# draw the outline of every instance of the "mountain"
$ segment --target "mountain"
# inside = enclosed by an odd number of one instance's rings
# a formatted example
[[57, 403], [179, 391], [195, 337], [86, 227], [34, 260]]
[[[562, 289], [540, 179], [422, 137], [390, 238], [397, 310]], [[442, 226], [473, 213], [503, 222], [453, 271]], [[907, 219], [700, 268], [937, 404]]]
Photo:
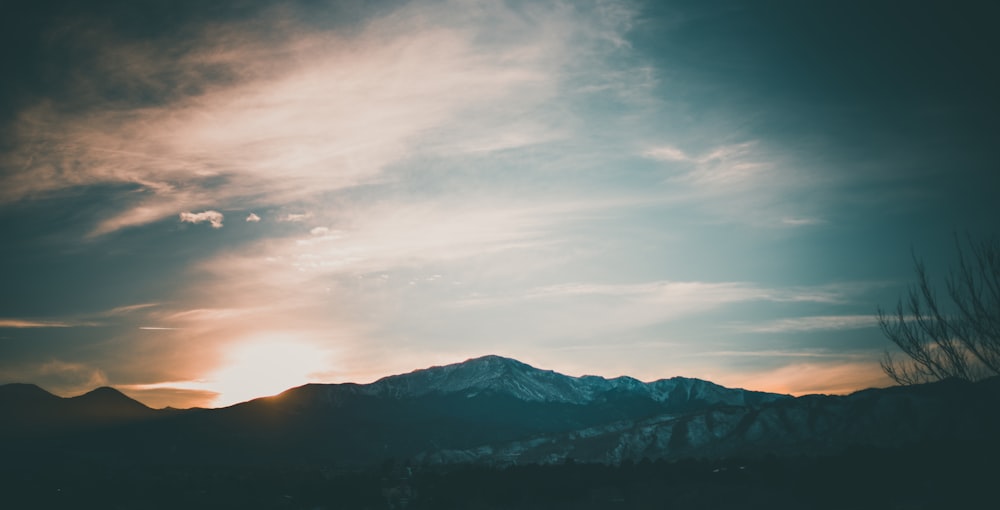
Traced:
[[793, 399], [784, 399], [753, 406], [715, 406], [683, 414], [666, 413], [634, 421], [623, 420], [563, 433], [541, 435], [524, 440], [464, 449], [432, 451], [418, 457], [417, 461], [424, 464], [477, 463], [499, 465], [561, 462], [572, 459], [611, 464], [649, 459], [757, 457], [767, 455], [836, 455], [854, 447], [901, 448], [922, 444], [993, 443], [996, 430], [1000, 430], [1000, 377], [978, 382], [951, 380], [914, 386], [864, 390], [847, 396], [810, 395]]
[[395, 398], [410, 398], [433, 394], [465, 394], [469, 399], [481, 393], [503, 394], [528, 402], [552, 402], [585, 405], [629, 395], [647, 399], [676, 408], [721, 404], [740, 405], [753, 404], [780, 399], [782, 395], [727, 388], [706, 381], [678, 377], [646, 383], [625, 376], [611, 379], [595, 376], [571, 377], [548, 370], [540, 370], [517, 360], [491, 355], [454, 364], [419, 370], [407, 374], [386, 377], [366, 386], [363, 391], [371, 395]]
[[53, 402], [59, 400], [58, 397], [33, 384], [12, 383], [10, 384], [0, 385], [0, 408], [8, 408], [12, 406], [28, 406], [41, 405], [45, 402]]
[[82, 395], [70, 398], [60, 398], [32, 384], [0, 384], [0, 408], [6, 418], [0, 422], [0, 432], [8, 437], [43, 437], [56, 434], [70, 433], [89, 428], [121, 425], [151, 419], [157, 416], [158, 412], [110, 387], [101, 387]]
[[791, 397], [721, 387], [701, 380], [677, 378], [646, 384], [630, 378], [570, 377], [497, 356], [488, 356], [384, 378], [371, 384], [311, 384], [291, 389], [274, 397], [262, 398], [222, 409], [183, 413], [155, 425], [153, 432], [161, 439], [154, 445], [136, 445], [128, 450], [180, 462], [214, 462], [221, 458], [240, 463], [269, 462], [300, 462], [348, 467], [368, 466], [386, 458], [411, 458], [428, 451], [462, 449], [597, 426], [611, 421], [636, 420], [664, 413], [680, 413], [714, 406], [773, 401]]
[[320, 466], [338, 469], [365, 468], [389, 459], [408, 459], [417, 465], [469, 463], [501, 466], [574, 460], [615, 464], [632, 460], [775, 455], [827, 455], [858, 445], [887, 447], [959, 437], [970, 441], [990, 437], [1000, 424], [1000, 379], [971, 383], [951, 381], [918, 386], [868, 390], [845, 396], [788, 396], [723, 387], [707, 381], [677, 377], [645, 383], [631, 378], [571, 377], [498, 356], [488, 356], [388, 377], [369, 384], [310, 384], [226, 408], [179, 411], [152, 410], [107, 387], [76, 398], [62, 399], [31, 385], [0, 385], [0, 408], [9, 419], [0, 424], [0, 455], [26, 462], [47, 463], [83, 459], [139, 465], [248, 466]]

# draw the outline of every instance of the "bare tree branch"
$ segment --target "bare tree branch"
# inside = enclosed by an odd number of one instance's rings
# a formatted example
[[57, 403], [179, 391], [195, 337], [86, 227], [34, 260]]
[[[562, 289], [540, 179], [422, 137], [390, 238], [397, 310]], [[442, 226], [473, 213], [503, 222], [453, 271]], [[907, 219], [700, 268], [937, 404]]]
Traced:
[[975, 380], [1000, 374], [1000, 242], [994, 238], [977, 243], [967, 236], [964, 244], [956, 235], [957, 266], [952, 268], [945, 282], [947, 301], [939, 298], [929, 277], [924, 262], [914, 255], [913, 259], [917, 281], [908, 291], [906, 298], [898, 300], [895, 312], [890, 314], [880, 307], [877, 312], [880, 329], [905, 357], [901, 359], [886, 349], [880, 364], [884, 372], [898, 384], [913, 384], [951, 378]]

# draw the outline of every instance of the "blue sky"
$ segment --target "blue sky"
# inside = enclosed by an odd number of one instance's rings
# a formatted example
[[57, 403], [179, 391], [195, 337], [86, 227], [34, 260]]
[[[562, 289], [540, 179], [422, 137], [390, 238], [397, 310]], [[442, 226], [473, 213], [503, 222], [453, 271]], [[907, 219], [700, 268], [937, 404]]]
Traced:
[[887, 383], [877, 364], [886, 343], [873, 317], [878, 306], [891, 307], [912, 279], [911, 249], [942, 276], [952, 257], [955, 235], [994, 236], [998, 208], [998, 78], [994, 5], [897, 2], [489, 2], [471, 1], [365, 2], [304, 1], [16, 3], [3, 25], [5, 78], [0, 86], [0, 272], [0, 382], [29, 381], [66, 396], [111, 384], [154, 406], [223, 405], [309, 382], [366, 382], [391, 374], [495, 352], [568, 374], [629, 375], [646, 380], [682, 375], [755, 389], [800, 393], [848, 391]]

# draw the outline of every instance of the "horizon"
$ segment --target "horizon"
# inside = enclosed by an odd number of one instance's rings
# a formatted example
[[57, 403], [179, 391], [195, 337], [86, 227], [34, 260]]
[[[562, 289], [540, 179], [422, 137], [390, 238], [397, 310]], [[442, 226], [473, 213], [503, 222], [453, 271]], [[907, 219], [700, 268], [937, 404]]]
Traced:
[[[408, 372], [386, 375], [374, 380], [365, 383], [352, 381], [333, 383], [308, 382], [301, 385], [290, 387], [273, 394], [257, 396], [247, 400], [230, 403], [223, 406], [203, 407], [196, 408], [217, 409], [245, 403], [261, 398], [268, 398], [277, 397], [289, 391], [309, 385], [328, 385], [351, 384], [363, 386], [373, 384], [383, 379], [410, 375], [419, 372], [464, 364], [489, 358], [500, 358], [504, 360], [523, 364], [534, 370], [542, 372], [555, 372], [567, 377], [578, 379], [585, 377], [599, 377], [606, 380], [616, 379], [622, 377], [631, 377], [626, 374], [610, 377], [593, 374], [570, 375], [544, 368], [533, 366], [516, 359], [492, 354], [487, 354], [458, 362], [415, 368]], [[139, 397], [131, 395], [128, 389], [123, 390], [109, 385], [95, 387], [74, 395], [58, 394], [33, 382], [18, 382], [0, 383], [0, 386], [9, 385], [23, 385], [35, 387], [50, 394], [64, 399], [80, 397], [105, 388], [114, 390], [123, 395], [152, 409], [164, 409], [173, 408], [173, 406], [155, 407], [144, 402]], [[676, 378], [702, 380], [697, 378], [689, 378], [682, 375], [674, 375], [651, 380], [638, 380], [645, 385], [658, 381]], [[750, 391], [761, 391], [750, 388], [723, 386], [732, 389], [740, 389]], [[795, 397], [810, 395], [818, 395], [815, 393], [805, 393], [801, 394], [787, 394]], [[863, 388], [849, 393], [860, 391], [873, 388]], [[176, 409], [194, 409], [193, 408], [174, 408]], [[823, 395], [837, 395], [835, 394], [819, 394]], [[712, 380], [704, 382], [714, 383]]]
[[158, 2], [46, 0], [16, 3], [0, 23], [5, 78], [0, 87], [0, 383], [29, 381], [61, 395], [109, 385], [155, 407], [217, 407], [311, 383], [362, 382], [491, 352], [565, 374], [626, 375], [645, 381], [679, 375], [762, 392], [839, 394], [892, 384], [878, 364], [889, 343], [878, 328], [877, 309], [892, 310], [914, 280], [914, 254], [942, 292], [958, 239], [998, 236], [1000, 77], [996, 4], [920, 5], [887, 0], [819, 3], [666, 2], [634, 0], [495, 2], [485, 0]]

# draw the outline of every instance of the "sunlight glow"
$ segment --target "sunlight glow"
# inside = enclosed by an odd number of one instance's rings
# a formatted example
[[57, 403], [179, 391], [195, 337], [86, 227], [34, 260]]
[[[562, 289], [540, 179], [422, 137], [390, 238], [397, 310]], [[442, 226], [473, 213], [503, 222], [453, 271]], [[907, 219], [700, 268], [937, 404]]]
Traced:
[[228, 352], [223, 366], [207, 378], [207, 386], [220, 393], [215, 405], [226, 406], [260, 397], [274, 395], [293, 387], [316, 381], [317, 374], [328, 370], [327, 357], [328, 353], [319, 347], [272, 334], [259, 336], [232, 346]]

